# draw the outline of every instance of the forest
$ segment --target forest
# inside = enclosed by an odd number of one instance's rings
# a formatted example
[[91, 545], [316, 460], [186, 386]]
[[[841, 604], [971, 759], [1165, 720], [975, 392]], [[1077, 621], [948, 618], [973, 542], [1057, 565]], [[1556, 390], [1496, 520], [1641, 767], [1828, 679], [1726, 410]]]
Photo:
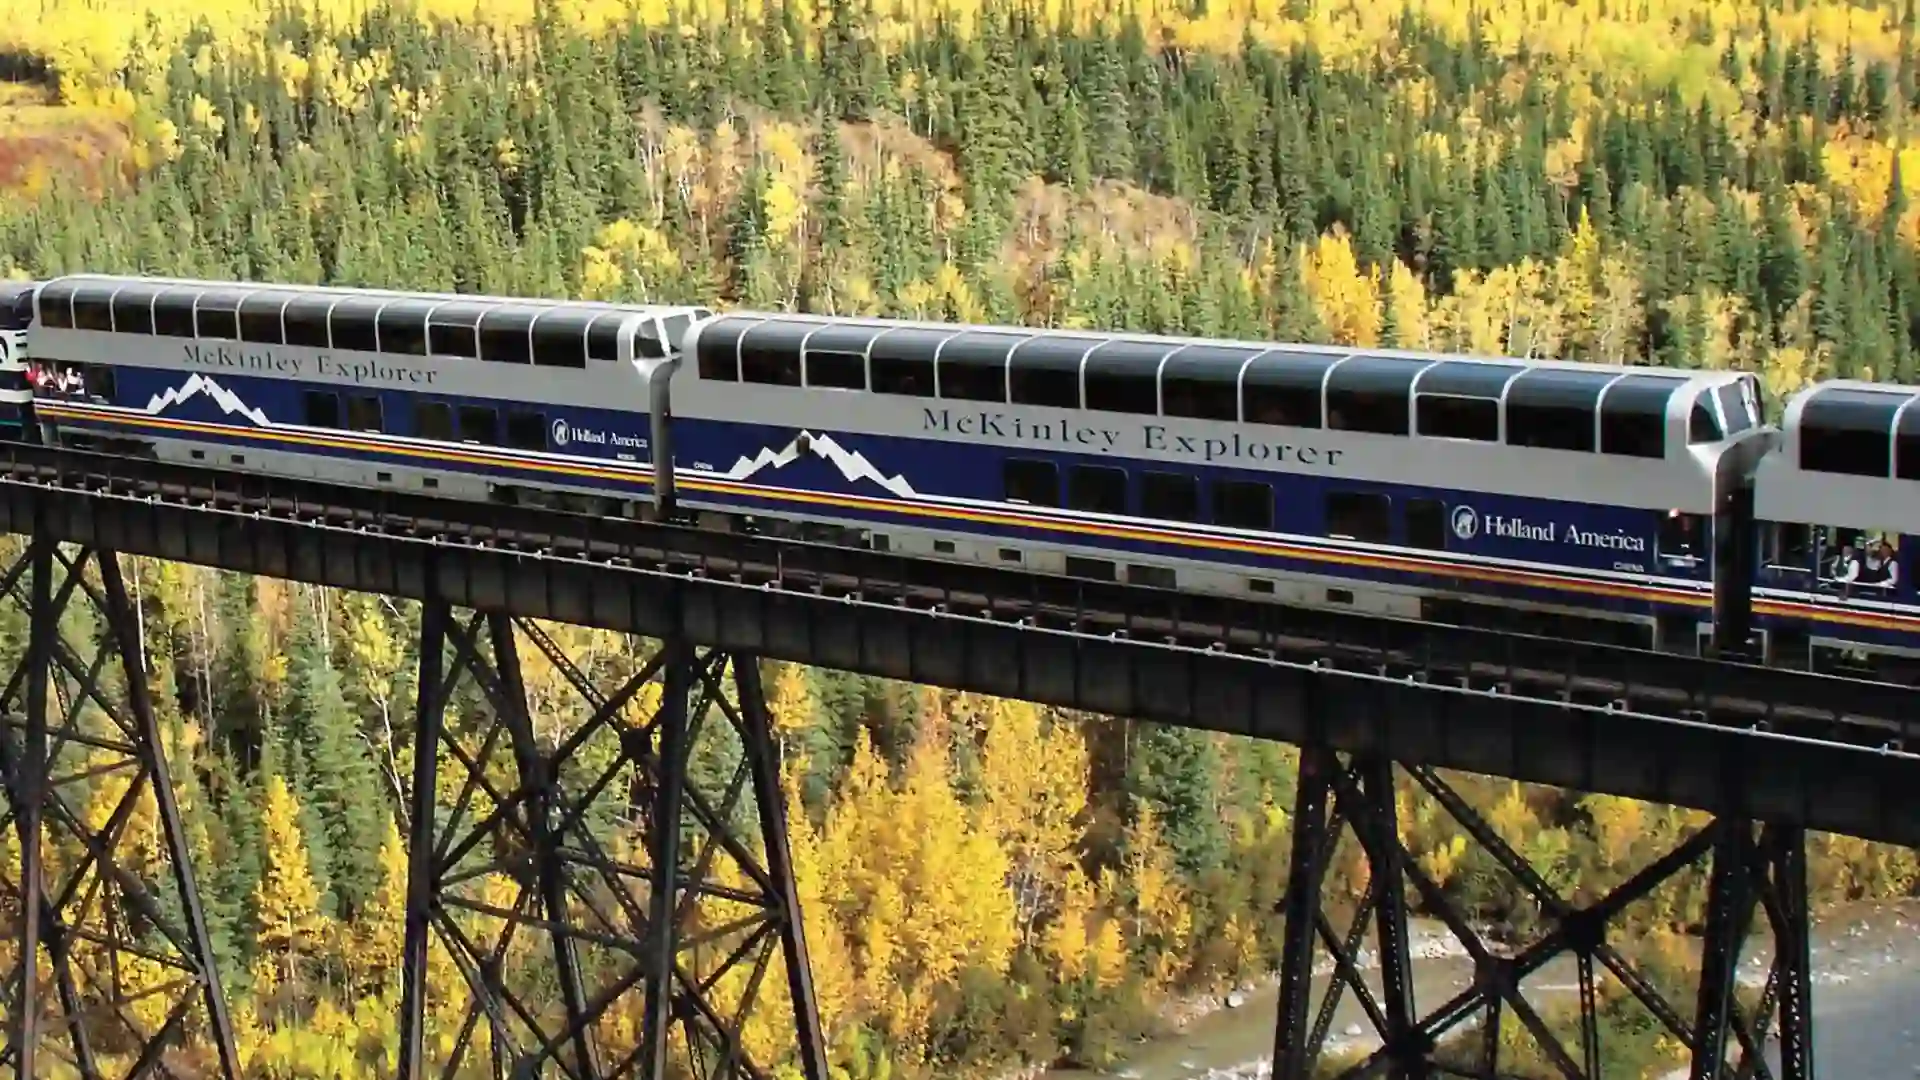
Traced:
[[[3, 277], [90, 271], [658, 301], [1355, 344], [1759, 371], [1775, 401], [1811, 378], [1913, 379], [1920, 340], [1920, 162], [1905, 140], [1916, 89], [1913, 0], [1519, 0], [1503, 7], [1462, 0], [1089, 0], [686, 0], [425, 0], [409, 5], [142, 0], [133, 19], [82, 0], [32, 0], [38, 14], [0, 26], [0, 273]], [[777, 665], [769, 668], [815, 978], [840, 1078], [997, 1077], [1031, 1063], [1109, 1064], [1185, 1002], [1260, 978], [1277, 963], [1295, 752], [1285, 747]], [[393, 1060], [405, 858], [401, 836], [419, 612], [408, 604], [146, 563], [133, 576], [179, 788], [250, 1070], [273, 1077], [351, 1077]], [[1609, 797], [1462, 777], [1473, 802], [1566, 895], [1593, 898], [1672, 846], [1703, 815]], [[1540, 914], [1410, 783], [1401, 795], [1405, 840], [1429, 874], [1487, 925], [1523, 934]], [[1914, 852], [1821, 835], [1811, 843], [1818, 903], [1910, 895], [1920, 883]], [[1633, 952], [1655, 972], [1685, 968], [1704, 884], [1680, 883], [1635, 911]], [[1616, 996], [1608, 1075], [1657, 1075], [1678, 1050]], [[634, 668], [649, 645], [567, 628], [548, 628], [604, 678]], [[1350, 842], [1330, 878], [1358, 899], [1366, 863]], [[789, 1070], [775, 1029], [756, 1020], [754, 1052]], [[458, 971], [435, 963], [435, 995], [461, 995]], [[530, 693], [556, 701], [548, 672], [529, 674]], [[97, 779], [88, 805], [111, 806], [112, 780]], [[9, 656], [25, 639], [18, 622], [0, 628]]]

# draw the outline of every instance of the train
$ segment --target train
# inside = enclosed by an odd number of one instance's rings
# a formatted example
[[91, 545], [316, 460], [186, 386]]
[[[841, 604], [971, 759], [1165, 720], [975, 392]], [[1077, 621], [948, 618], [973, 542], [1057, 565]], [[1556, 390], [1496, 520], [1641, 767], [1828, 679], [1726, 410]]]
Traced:
[[468, 295], [80, 274], [0, 286], [0, 380], [17, 438], [213, 468], [764, 534], [1153, 588], [1531, 633], [1909, 680], [1920, 657], [1920, 611], [1907, 535], [1920, 535], [1920, 389], [1844, 381], [1816, 383], [1792, 395], [1775, 423], [1752, 373], [1445, 355], [1416, 351]]

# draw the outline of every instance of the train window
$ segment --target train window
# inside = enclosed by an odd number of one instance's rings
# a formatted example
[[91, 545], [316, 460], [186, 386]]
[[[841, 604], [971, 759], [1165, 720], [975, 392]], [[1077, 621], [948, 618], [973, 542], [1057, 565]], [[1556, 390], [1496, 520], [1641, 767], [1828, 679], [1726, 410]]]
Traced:
[[152, 312], [155, 335], [180, 338], [191, 338], [195, 336], [194, 305], [197, 294], [191, 289], [170, 289], [159, 294], [153, 301]]
[[1024, 339], [1006, 334], [968, 331], [953, 336], [942, 345], [937, 354], [937, 377], [938, 393], [941, 398], [973, 401], [1002, 402], [1007, 401], [1008, 360], [1010, 352]]
[[1085, 407], [1090, 410], [1154, 416], [1159, 411], [1158, 382], [1162, 362], [1175, 346], [1170, 343], [1156, 343], [1116, 340], [1106, 342], [1088, 353], [1084, 367]]
[[797, 387], [802, 385], [801, 351], [804, 341], [813, 327], [807, 324], [773, 320], [768, 320], [748, 329], [739, 346], [740, 374], [742, 381], [766, 385]]
[[1811, 527], [1803, 523], [1769, 523], [1761, 522], [1761, 561], [1771, 569], [1801, 572], [1807, 572], [1814, 568], [1814, 535]]
[[1124, 515], [1127, 511], [1127, 473], [1122, 469], [1103, 466], [1073, 466], [1069, 472], [1067, 505], [1072, 509], [1112, 515]]
[[1239, 421], [1239, 379], [1241, 371], [1261, 350], [1207, 345], [1191, 345], [1173, 351], [1161, 368], [1160, 385], [1162, 412], [1167, 416], [1230, 422]]
[[282, 312], [285, 345], [323, 349], [330, 348], [329, 312], [334, 302], [330, 296], [297, 296], [287, 303]]
[[1407, 501], [1405, 505], [1406, 537], [1408, 545], [1431, 550], [1444, 550], [1449, 529], [1448, 517], [1445, 505], [1440, 500], [1427, 498], [1415, 498]]
[[37, 299], [41, 326], [48, 329], [69, 329], [73, 328], [72, 299], [79, 286], [72, 281], [54, 281], [41, 288]]
[[1906, 398], [1897, 395], [1842, 387], [1822, 389], [1811, 396], [1802, 407], [1799, 418], [1800, 467], [1804, 470], [1853, 475], [1885, 477], [1891, 474], [1894, 418]]
[[1416, 395], [1415, 408], [1418, 434], [1422, 436], [1491, 442], [1499, 442], [1499, 403], [1496, 399], [1421, 393]]
[[1716, 442], [1725, 437], [1720, 423], [1707, 399], [1700, 399], [1695, 401], [1690, 411], [1689, 424], [1689, 444], [1697, 444]]
[[523, 308], [496, 308], [485, 312], [480, 319], [478, 333], [480, 358], [485, 361], [518, 364], [531, 364], [533, 357], [530, 337], [531, 327], [539, 312]]
[[575, 309], [555, 308], [542, 313], [535, 319], [532, 329], [532, 358], [535, 366], [580, 369], [586, 368], [586, 343], [587, 329], [596, 316], [593, 312]]
[[347, 398], [347, 428], [354, 431], [371, 432], [380, 432], [384, 430], [382, 403], [378, 396], [367, 394], [355, 394]]
[[1216, 481], [1213, 486], [1213, 517], [1216, 524], [1235, 528], [1268, 531], [1272, 528], [1274, 512], [1274, 497], [1271, 485], [1263, 482], [1245, 481]]
[[545, 415], [541, 413], [518, 410], [509, 410], [506, 420], [506, 443], [510, 448], [532, 451], [542, 451], [547, 449], [547, 438], [548, 432]]
[[1149, 471], [1141, 474], [1141, 511], [1143, 516], [1172, 521], [1197, 522], [1201, 520], [1198, 480], [1192, 476], [1170, 473]]
[[1070, 409], [1082, 408], [1080, 370], [1083, 358], [1099, 343], [1098, 339], [1080, 338], [1043, 334], [1028, 339], [1014, 348], [1009, 359], [1009, 399], [1012, 403]]
[[1030, 505], [1052, 507], [1059, 505], [1059, 487], [1058, 468], [1051, 462], [1009, 457], [1003, 464], [1003, 477], [1005, 501]]
[[866, 359], [861, 353], [808, 349], [804, 356], [806, 386], [812, 387], [851, 390], [866, 390]]
[[[619, 344], [622, 325], [626, 320], [626, 315], [609, 313], [596, 318], [589, 326], [586, 334], [587, 352], [589, 361], [614, 362], [619, 361]], [[643, 320], [641, 325], [646, 325], [651, 320]]]
[[200, 295], [195, 306], [195, 320], [196, 336], [203, 339], [239, 341], [238, 310], [241, 298], [241, 294], [210, 290]]
[[72, 300], [73, 329], [110, 332], [114, 329], [110, 294], [83, 288], [76, 292]]
[[1704, 515], [1676, 512], [1670, 512], [1662, 519], [1657, 538], [1657, 551], [1662, 558], [1696, 560], [1706, 553], [1707, 521]]
[[390, 354], [424, 356], [427, 352], [426, 322], [431, 305], [415, 301], [397, 300], [387, 304], [379, 311], [376, 321], [379, 351]]
[[112, 309], [115, 331], [122, 334], [152, 334], [154, 330], [152, 310], [153, 293], [142, 289], [122, 289], [112, 298]]
[[329, 310], [329, 329], [332, 348], [340, 350], [378, 352], [377, 319], [383, 301], [356, 297], [342, 297]]
[[1895, 475], [1904, 480], [1920, 480], [1920, 407], [1909, 405], [1899, 412], [1895, 437]]
[[1334, 367], [1328, 375], [1326, 404], [1328, 428], [1391, 435], [1406, 435], [1409, 430], [1411, 385], [1422, 370], [1432, 365], [1431, 361], [1384, 357], [1356, 356]]
[[1345, 355], [1290, 349], [1268, 351], [1249, 364], [1241, 378], [1242, 422], [1301, 428], [1319, 428], [1323, 426], [1323, 385], [1326, 372]]
[[1506, 445], [1580, 452], [1595, 451], [1596, 413], [1601, 393], [1617, 376], [1601, 372], [1588, 372], [1558, 368], [1532, 368], [1509, 383], [1506, 395]]
[[1329, 492], [1325, 499], [1326, 530], [1328, 537], [1370, 543], [1388, 543], [1391, 539], [1391, 502], [1384, 494], [1348, 492]]
[[341, 427], [341, 414], [339, 396], [331, 391], [308, 391], [303, 392], [306, 425], [313, 427], [337, 429]]
[[288, 299], [284, 294], [256, 293], [243, 298], [239, 309], [240, 339], [247, 342], [270, 345], [283, 345], [283, 334], [281, 313]]
[[487, 406], [461, 405], [457, 410], [459, 437], [463, 442], [495, 446], [498, 442], [498, 417], [495, 409]]
[[1420, 373], [1415, 388], [1416, 393], [1493, 399], [1498, 400], [1513, 380], [1530, 369], [1519, 365], [1461, 360], [1443, 360], [1433, 364]]
[[[685, 336], [692, 324], [692, 317], [685, 314], [676, 314], [662, 320], [662, 336], [659, 340], [661, 351], [658, 355], [665, 356], [667, 350], [679, 351], [683, 346]], [[711, 317], [714, 312], [700, 307], [698, 318], [705, 319]]]
[[451, 408], [448, 404], [439, 402], [425, 402], [415, 404], [415, 434], [421, 438], [449, 442], [454, 440], [454, 433]]
[[427, 324], [427, 355], [472, 359], [478, 359], [479, 353], [478, 322], [483, 312], [481, 308], [463, 305], [443, 305], [433, 310]]
[[1602, 453], [1647, 458], [1663, 458], [1666, 452], [1667, 404], [1683, 382], [1675, 378], [1635, 374], [1621, 377], [1608, 387], [1600, 401], [1600, 449]]
[[703, 381], [739, 382], [739, 363], [738, 352], [740, 337], [756, 323], [728, 317], [709, 324], [701, 331], [697, 343], [697, 357], [699, 376]]
[[942, 331], [905, 328], [885, 331], [874, 338], [869, 351], [870, 388], [873, 392], [908, 396], [933, 397], [935, 386], [934, 354], [949, 334]]

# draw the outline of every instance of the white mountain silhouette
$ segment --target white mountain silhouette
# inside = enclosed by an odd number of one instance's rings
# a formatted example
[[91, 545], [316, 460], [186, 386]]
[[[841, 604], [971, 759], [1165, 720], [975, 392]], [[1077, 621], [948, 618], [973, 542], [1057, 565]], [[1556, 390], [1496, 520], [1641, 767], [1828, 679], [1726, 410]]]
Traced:
[[242, 415], [262, 427], [272, 426], [271, 422], [261, 410], [248, 406], [234, 393], [208, 377], [196, 373], [178, 388], [171, 388], [153, 397], [145, 410], [151, 414], [157, 414], [172, 406], [182, 403], [198, 395], [204, 395], [212, 399], [224, 413]]
[[752, 458], [740, 457], [732, 468], [721, 474], [725, 479], [744, 480], [766, 469], [779, 469], [799, 459], [804, 441], [808, 451], [834, 465], [848, 482], [869, 481], [902, 498], [912, 498], [917, 494], [902, 475], [885, 476], [860, 453], [843, 448], [829, 436], [803, 431], [781, 450], [763, 448]]

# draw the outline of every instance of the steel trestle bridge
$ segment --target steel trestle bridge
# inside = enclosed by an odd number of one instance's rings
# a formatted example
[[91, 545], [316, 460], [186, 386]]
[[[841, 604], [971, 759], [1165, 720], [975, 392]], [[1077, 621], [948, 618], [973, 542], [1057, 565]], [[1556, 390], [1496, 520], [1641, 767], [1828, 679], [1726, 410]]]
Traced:
[[[1531, 1032], [1556, 1076], [1599, 1077], [1602, 982], [1614, 982], [1692, 1053], [1694, 1079], [1775, 1075], [1760, 1050], [1777, 1037], [1779, 1076], [1812, 1077], [1805, 830], [1920, 846], [1920, 773], [1907, 688], [1661, 654], [913, 560], [897, 555], [261, 478], [15, 444], [0, 447], [0, 527], [28, 541], [0, 582], [26, 636], [1, 695], [0, 779], [20, 861], [0, 864], [0, 899], [19, 929], [5, 968], [6, 1066], [19, 1075], [244, 1075], [186, 834], [167, 763], [123, 553], [405, 598], [422, 604], [415, 746], [411, 777], [399, 1075], [771, 1077], [742, 1031], [750, 1010], [780, 1010], [778, 1058], [825, 1080], [826, 1056], [787, 847], [776, 755], [757, 661], [771, 658], [1299, 744], [1302, 754], [1287, 891], [1274, 1075], [1296, 1080], [1316, 1073], [1340, 994], [1357, 996], [1382, 1046], [1341, 1075], [1502, 1076], [1500, 1032], [1515, 1022]], [[1439, 769], [1466, 770], [1698, 808], [1713, 821], [1604, 897], [1576, 907], [1445, 784]], [[1394, 770], [1408, 772], [1536, 902], [1548, 928], [1536, 942], [1495, 944], [1476, 933], [1401, 843]], [[1609, 923], [1681, 871], [1704, 862], [1709, 876], [1701, 969], [1694, 1000], [1675, 1004], [1608, 943]], [[1434, 1009], [1413, 1001], [1408, 892], [1447, 923], [1473, 957], [1472, 985]], [[578, 668], [533, 619], [601, 628], [660, 641], [645, 668], [609, 687]], [[1581, 1023], [1571, 1046], [1552, 1033], [1523, 986], [1550, 961], [1570, 954], [1577, 964]], [[1321, 891], [1335, 843], [1350, 828], [1372, 872], [1358, 911], [1341, 927]], [[522, 668], [531, 659], [551, 666], [574, 692], [579, 719], [555, 738], [536, 732]], [[686, 768], [695, 742], [722, 728], [737, 748], [737, 768], [711, 791]], [[589, 825], [589, 808], [615, 785], [641, 840], [616, 852]], [[1773, 962], [1756, 1001], [1736, 993], [1738, 964], [1755, 923], [1766, 924]], [[130, 782], [101, 821], [66, 789], [110, 769]], [[158, 851], [129, 836], [128, 821], [149, 792], [158, 818]], [[1309, 985], [1322, 950], [1336, 972], [1317, 1010]], [[435, 1001], [434, 965], [448, 965], [466, 996]], [[1359, 952], [1369, 936], [1380, 962], [1377, 990], [1362, 973]], [[540, 956], [538, 978], [503, 960], [511, 949]], [[47, 856], [52, 835], [82, 854], [77, 867]], [[484, 873], [513, 883], [506, 899], [475, 885]], [[1478, 1021], [1484, 1039], [1447, 1044]]]

